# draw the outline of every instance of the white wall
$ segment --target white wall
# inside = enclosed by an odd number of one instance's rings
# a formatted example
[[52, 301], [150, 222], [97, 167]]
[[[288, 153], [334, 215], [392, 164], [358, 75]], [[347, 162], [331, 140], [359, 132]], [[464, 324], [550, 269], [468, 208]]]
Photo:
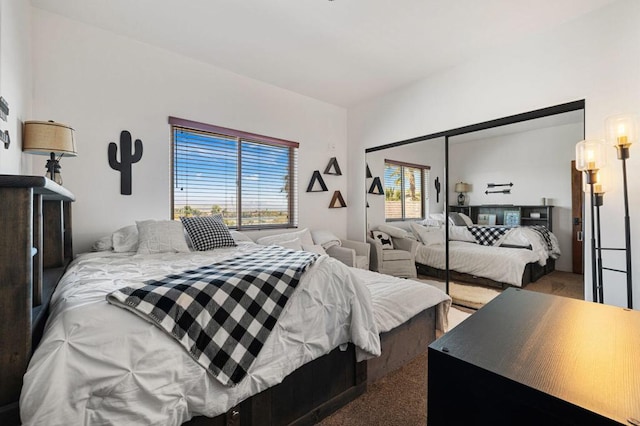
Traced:
[[0, 131], [8, 130], [11, 140], [10, 149], [4, 149], [4, 144], [0, 144], [0, 174], [29, 174], [31, 170], [28, 154], [22, 154], [21, 147], [22, 123], [30, 118], [32, 105], [31, 92], [32, 83], [30, 46], [31, 10], [30, 3], [23, 0], [1, 0], [0, 5], [0, 94], [9, 104], [9, 115], [6, 122], [0, 120]]
[[[430, 166], [429, 181], [425, 183], [428, 196], [426, 214], [444, 211], [444, 195], [443, 191], [444, 167], [444, 139], [440, 138], [408, 144], [367, 153], [366, 160], [373, 177], [379, 177], [384, 188], [384, 163], [385, 159]], [[369, 205], [366, 212], [367, 216], [367, 222], [371, 228], [385, 223], [385, 195], [376, 195], [367, 193], [367, 198]], [[437, 202], [434, 183], [437, 176], [442, 188]], [[366, 182], [366, 191], [368, 191], [374, 178], [368, 178]], [[401, 223], [393, 222], [392, 225], [403, 227]]]
[[[463, 181], [472, 184], [472, 191], [467, 194], [467, 205], [489, 204], [540, 205], [542, 196], [552, 200], [553, 210], [553, 232], [558, 238], [562, 254], [556, 262], [556, 270], [572, 272], [572, 260], [571, 169], [571, 161], [575, 156], [575, 143], [582, 139], [583, 123], [575, 123], [459, 143], [452, 143], [456, 140], [452, 137], [449, 149], [449, 175], [451, 182]], [[513, 183], [510, 194], [486, 193], [488, 182], [499, 183]], [[452, 184], [448, 193], [452, 200], [457, 197]], [[489, 189], [496, 190], [505, 188]]]
[[[493, 52], [483, 52], [484, 56], [349, 110], [349, 144], [350, 194], [364, 187], [364, 149], [370, 147], [455, 128], [580, 99], [586, 99], [585, 128], [587, 138], [604, 137], [604, 120], [609, 115], [626, 111], [640, 113], [640, 25], [640, 2], [633, 0], [620, 0], [599, 10], [567, 23], [558, 29], [535, 36], [511, 48]], [[624, 216], [621, 177], [617, 175], [617, 182], [613, 182], [602, 209], [603, 247], [624, 246]], [[640, 231], [640, 152], [633, 149], [628, 162], [632, 233], [637, 236]], [[626, 305], [625, 276], [614, 272], [605, 272], [605, 303]], [[364, 238], [365, 210], [363, 196], [360, 204], [349, 211], [349, 238]], [[617, 252], [607, 254], [604, 262], [614, 268], [624, 266], [624, 256]], [[587, 300], [591, 300], [590, 267], [585, 267], [585, 292]], [[634, 285], [634, 307], [640, 307], [640, 285]], [[632, 253], [640, 253], [640, 238], [632, 238]], [[609, 162], [619, 167], [614, 148], [609, 151]], [[640, 273], [640, 258], [636, 254], [633, 264], [637, 277]], [[584, 260], [590, 265], [590, 255], [588, 249]]]
[[[171, 134], [167, 119], [172, 116], [299, 142], [299, 226], [330, 230], [342, 237], [346, 236], [346, 216], [349, 208], [328, 209], [333, 190], [340, 190], [348, 205], [350, 201], [347, 191], [346, 110], [272, 86], [34, 8], [33, 13], [34, 85], [34, 119], [58, 121], [75, 127], [77, 134], [78, 156], [61, 161], [64, 183], [77, 197], [73, 207], [74, 251], [86, 251], [95, 239], [120, 227], [147, 218], [169, 219], [171, 202]], [[133, 165], [133, 192], [131, 196], [120, 195], [120, 174], [108, 166], [107, 147], [110, 141], [118, 143], [121, 130], [128, 130], [144, 143], [144, 154], [140, 162]], [[343, 176], [323, 175], [330, 192], [310, 193], [304, 192], [314, 170], [323, 171], [331, 156], [337, 156]], [[37, 157], [37, 167], [44, 163], [44, 157]]]

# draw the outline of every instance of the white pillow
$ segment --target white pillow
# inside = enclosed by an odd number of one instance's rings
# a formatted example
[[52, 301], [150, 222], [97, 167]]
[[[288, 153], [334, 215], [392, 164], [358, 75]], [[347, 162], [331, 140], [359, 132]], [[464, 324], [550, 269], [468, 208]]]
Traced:
[[432, 226], [436, 227], [440, 226], [444, 224], [444, 222], [438, 219], [428, 218], [425, 219], [421, 221], [419, 221], [415, 222], [417, 223], [424, 226]]
[[302, 249], [301, 239], [297, 238], [289, 241], [278, 242], [271, 245], [275, 245], [280, 246], [286, 248], [297, 251], [301, 251]]
[[109, 251], [113, 249], [112, 239], [112, 235], [108, 235], [108, 236], [103, 237], [94, 242], [94, 243], [91, 248], [91, 250], [95, 252], [100, 251]]
[[426, 246], [444, 244], [444, 231], [442, 227], [427, 227], [411, 222], [410, 225], [414, 233], [418, 239], [420, 241]]
[[250, 237], [243, 233], [235, 230], [230, 230], [230, 233], [232, 237], [236, 243], [241, 242], [253, 242], [253, 241]]
[[309, 252], [316, 253], [323, 255], [327, 254], [325, 250], [322, 245], [309, 245], [303, 244], [302, 246], [302, 250]]
[[471, 233], [466, 226], [449, 226], [449, 240], [461, 241], [476, 242], [475, 237]]
[[136, 221], [138, 232], [138, 245], [137, 254], [145, 254], [171, 252], [189, 252], [190, 250], [187, 245], [185, 237], [182, 223], [178, 221], [168, 220], [163, 220], [159, 221], [153, 220], [148, 220], [144, 221]]
[[444, 213], [433, 213], [429, 215], [429, 219], [437, 220], [438, 221], [442, 224], [444, 224], [445, 220], [444, 217]]
[[458, 213], [459, 217], [461, 217], [464, 221], [466, 224], [466, 226], [473, 226], [473, 222], [470, 217], [463, 213]]
[[378, 225], [377, 229], [395, 238], [405, 238], [407, 235], [407, 231], [403, 229], [398, 227], [385, 224], [380, 224], [382, 225]]
[[381, 231], [375, 230], [371, 232], [374, 240], [382, 244], [382, 248], [385, 249], [394, 249], [393, 240], [392, 242], [391, 236]]
[[326, 250], [334, 246], [341, 246], [341, 241], [339, 238], [329, 231], [323, 230], [312, 230], [311, 233], [313, 241], [312, 245], [321, 245], [324, 250]]
[[299, 231], [273, 235], [262, 237], [256, 240], [257, 244], [268, 245], [280, 242], [290, 241], [297, 238], [300, 239], [301, 243], [304, 244], [313, 245], [314, 243], [310, 231], [306, 228]]
[[138, 247], [138, 230], [136, 225], [131, 225], [126, 227], [121, 228], [112, 234], [112, 238], [113, 248], [114, 252], [133, 252], [137, 251]]

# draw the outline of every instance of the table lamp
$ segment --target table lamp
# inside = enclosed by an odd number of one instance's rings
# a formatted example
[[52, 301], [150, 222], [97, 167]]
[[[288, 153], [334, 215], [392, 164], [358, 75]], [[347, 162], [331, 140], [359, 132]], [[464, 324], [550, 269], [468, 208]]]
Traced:
[[459, 194], [458, 197], [458, 204], [459, 206], [463, 206], [465, 202], [466, 198], [464, 194], [470, 191], [470, 186], [468, 183], [460, 182], [455, 184], [455, 188], [454, 191]]
[[[51, 156], [46, 165], [47, 171], [46, 176], [58, 184], [62, 184], [59, 161], [62, 156], [77, 156], [74, 134], [74, 129], [66, 125], [50, 121], [24, 121], [23, 140], [23, 145], [22, 150], [32, 154], [47, 155]], [[56, 160], [56, 153], [60, 156]]]

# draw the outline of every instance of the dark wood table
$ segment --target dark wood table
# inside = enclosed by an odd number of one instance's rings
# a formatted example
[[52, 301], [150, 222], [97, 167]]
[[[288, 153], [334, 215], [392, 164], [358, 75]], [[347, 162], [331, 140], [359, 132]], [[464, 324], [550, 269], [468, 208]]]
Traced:
[[513, 288], [509, 288], [458, 326], [431, 344], [428, 350], [428, 426], [460, 424], [557, 425], [640, 424], [640, 392], [640, 312], [611, 306]]

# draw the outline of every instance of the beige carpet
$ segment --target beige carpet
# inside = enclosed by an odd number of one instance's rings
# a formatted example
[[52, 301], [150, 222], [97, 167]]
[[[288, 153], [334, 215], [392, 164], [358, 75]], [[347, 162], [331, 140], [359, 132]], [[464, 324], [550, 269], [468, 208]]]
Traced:
[[492, 288], [452, 282], [450, 282], [449, 289], [453, 304], [474, 309], [479, 309], [494, 298], [500, 294], [500, 292]]
[[[427, 422], [426, 402], [427, 398], [427, 353], [425, 352], [407, 365], [383, 378], [369, 387], [366, 393], [339, 410], [318, 424], [324, 426], [375, 426], [379, 425], [400, 426], [424, 426]], [[528, 284], [524, 289], [580, 299], [584, 299], [583, 276], [559, 271], [555, 271], [533, 283]], [[450, 330], [476, 311], [462, 307], [452, 307], [448, 317]], [[427, 281], [430, 277], [420, 277]], [[490, 289], [499, 294], [496, 289]]]
[[[583, 275], [560, 271], [555, 271], [542, 277], [535, 282], [527, 284], [523, 289], [544, 293], [551, 294], [584, 300], [584, 292]], [[450, 295], [455, 305], [466, 307], [474, 309], [478, 309], [498, 295], [503, 290], [496, 287], [489, 287], [460, 282], [450, 282]], [[445, 289], [445, 283], [431, 277], [419, 275], [418, 280], [434, 285], [444, 291]]]
[[[376, 425], [395, 426], [425, 426], [427, 419], [426, 404], [427, 374], [427, 354], [426, 352], [405, 366], [381, 379], [368, 387], [367, 392], [318, 424], [325, 426], [372, 426]], [[469, 317], [470, 313], [452, 306], [449, 312], [448, 319], [450, 330]]]
[[[500, 294], [500, 291], [493, 288], [462, 283], [450, 282], [449, 287], [449, 293], [452, 299], [453, 304], [473, 309], [478, 309], [490, 301], [495, 297]], [[418, 280], [435, 286], [444, 291], [446, 286], [445, 282], [434, 280], [429, 277], [419, 275]]]

